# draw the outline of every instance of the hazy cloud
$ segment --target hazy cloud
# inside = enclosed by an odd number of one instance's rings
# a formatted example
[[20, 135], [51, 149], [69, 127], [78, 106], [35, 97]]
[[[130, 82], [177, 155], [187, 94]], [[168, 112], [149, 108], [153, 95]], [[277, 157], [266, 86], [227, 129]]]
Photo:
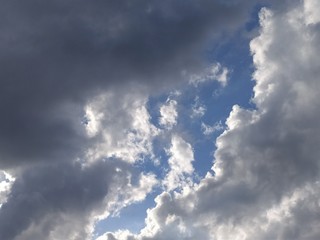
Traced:
[[194, 104], [192, 106], [191, 118], [200, 118], [205, 115], [205, 114], [207, 110], [206, 106], [202, 104], [201, 103], [199, 99], [199, 95], [198, 97], [197, 95], [194, 101]]
[[201, 124], [201, 128], [204, 135], [210, 135], [215, 132], [218, 131], [224, 130], [224, 127], [220, 120], [219, 122], [217, 122], [213, 125], [211, 126], [206, 124], [202, 122]]
[[218, 81], [222, 86], [226, 86], [227, 85], [229, 70], [225, 67], [221, 66], [221, 64], [220, 63], [216, 63], [211, 66], [206, 68], [202, 73], [198, 74], [192, 74], [190, 77], [190, 78], [189, 82], [194, 85], [197, 86], [201, 83], [203, 83], [209, 81]]

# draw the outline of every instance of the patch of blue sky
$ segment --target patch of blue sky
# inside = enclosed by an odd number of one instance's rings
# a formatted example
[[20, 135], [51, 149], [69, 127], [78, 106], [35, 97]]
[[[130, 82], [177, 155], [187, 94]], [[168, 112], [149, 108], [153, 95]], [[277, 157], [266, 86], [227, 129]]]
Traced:
[[153, 208], [155, 205], [154, 199], [162, 191], [157, 187], [153, 192], [149, 194], [143, 202], [135, 203], [124, 208], [120, 211], [119, 215], [114, 216], [110, 216], [106, 219], [98, 222], [95, 227], [94, 236], [97, 237], [106, 232], [114, 232], [120, 229], [127, 229], [133, 233], [139, 233], [142, 228], [144, 227], [145, 223], [145, 219], [147, 215], [147, 208]]
[[[178, 128], [180, 132], [184, 132], [191, 139], [191, 143], [194, 149], [195, 161], [193, 164], [198, 175], [202, 177], [210, 170], [213, 162], [213, 155], [215, 148], [215, 140], [221, 133], [223, 129], [219, 129], [207, 136], [204, 135], [201, 128], [202, 123], [212, 126], [219, 122], [223, 125], [231, 110], [232, 106], [236, 104], [246, 108], [254, 108], [254, 105], [250, 102], [253, 92], [254, 83], [251, 79], [252, 71], [252, 59], [249, 48], [249, 39], [244, 38], [241, 31], [231, 39], [218, 45], [218, 47], [208, 52], [208, 61], [210, 65], [219, 62], [223, 66], [229, 68], [229, 77], [227, 87], [222, 87], [218, 81], [209, 81], [200, 84], [196, 87], [190, 84], [188, 88], [185, 88], [178, 100], [179, 110]], [[205, 114], [201, 117], [191, 118], [191, 109], [195, 102], [195, 98], [198, 98], [198, 102], [206, 108]]]
[[136, 167], [142, 172], [147, 173], [151, 173], [155, 174], [158, 179], [163, 179], [165, 176], [168, 168], [169, 168], [167, 160], [168, 160], [168, 157], [165, 150], [167, 148], [170, 146], [168, 143], [165, 146], [164, 141], [158, 138], [154, 140], [153, 144], [154, 148], [153, 151], [156, 159], [145, 159], [144, 161], [136, 163]]
[[255, 30], [259, 28], [259, 18], [258, 16], [261, 9], [261, 8], [266, 7], [268, 7], [268, 4], [264, 3], [257, 3], [254, 7], [252, 11], [251, 12], [250, 20], [246, 23], [245, 28], [246, 31], [249, 32], [255, 31]]
[[[110, 216], [106, 219], [99, 221], [95, 226], [94, 236], [97, 237], [101, 235], [106, 232], [114, 232], [121, 229], [126, 229], [133, 233], [138, 233], [144, 227], [145, 223], [145, 219], [147, 215], [147, 209], [155, 207], [155, 197], [159, 195], [163, 190], [160, 184], [157, 186], [155, 186], [151, 193], [150, 192], [142, 202], [134, 203], [121, 209], [118, 215], [114, 216]], [[135, 163], [135, 170], [139, 172], [148, 173], [154, 173], [159, 181], [164, 178], [166, 174], [169, 167], [167, 161], [168, 157], [164, 149], [170, 146], [165, 144], [166, 141], [162, 141], [161, 138], [156, 138], [153, 143], [154, 149], [154, 153], [159, 162], [157, 165], [153, 160], [147, 157], [143, 161]], [[133, 184], [135, 184], [138, 179], [133, 179]]]
[[218, 61], [229, 69], [229, 79], [228, 84], [225, 88], [215, 92], [210, 91], [210, 88], [205, 88], [202, 92], [203, 96], [207, 96], [212, 92], [216, 97], [212, 103], [214, 107], [218, 107], [223, 113], [230, 113], [230, 106], [237, 104], [249, 108], [254, 107], [249, 100], [252, 96], [254, 83], [252, 80], [253, 65], [249, 47], [249, 43], [250, 39], [243, 37], [241, 31], [239, 33], [227, 41], [220, 43], [218, 47], [214, 48], [208, 52], [208, 60], [212, 62]]

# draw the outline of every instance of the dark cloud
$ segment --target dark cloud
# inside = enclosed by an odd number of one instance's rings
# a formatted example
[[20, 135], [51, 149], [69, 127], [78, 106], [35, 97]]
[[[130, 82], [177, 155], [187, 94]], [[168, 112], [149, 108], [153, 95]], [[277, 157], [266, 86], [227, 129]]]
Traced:
[[207, 41], [221, 33], [230, 31], [242, 25], [246, 18], [250, 1], [151, 1], [142, 0], [137, 2], [127, 1], [105, 1], [101, 0], [87, 1], [65, 1], [55, 0], [48, 2], [34, 0], [26, 2], [17, 0], [11, 1], [1, 1], [0, 20], [1, 35], [0, 40], [0, 110], [1, 114], [0, 125], [0, 154], [2, 167], [10, 167], [23, 161], [73, 158], [87, 143], [81, 129], [82, 106], [86, 100], [104, 89], [116, 86], [129, 89], [128, 82], [135, 82], [157, 89], [182, 79], [181, 71], [198, 72], [203, 63], [201, 54]]
[[[90, 231], [87, 231], [86, 225], [92, 223], [91, 214], [95, 211], [104, 211], [105, 207], [103, 201], [109, 193], [110, 187], [113, 185], [119, 186], [127, 184], [128, 170], [128, 166], [108, 160], [110, 161], [100, 161], [90, 166], [85, 167], [79, 163], [62, 163], [64, 162], [43, 165], [43, 164], [31, 168], [18, 175], [6, 202], [1, 208], [0, 213], [0, 238], [3, 239], [23, 239], [34, 239], [35, 232], [40, 231], [42, 235], [41, 239], [59, 239], [54, 237], [55, 231], [60, 227], [66, 229], [58, 231], [65, 233], [64, 238], [76, 233], [78, 239], [85, 239], [90, 235]], [[27, 238], [29, 230], [29, 235], [34, 237]]]

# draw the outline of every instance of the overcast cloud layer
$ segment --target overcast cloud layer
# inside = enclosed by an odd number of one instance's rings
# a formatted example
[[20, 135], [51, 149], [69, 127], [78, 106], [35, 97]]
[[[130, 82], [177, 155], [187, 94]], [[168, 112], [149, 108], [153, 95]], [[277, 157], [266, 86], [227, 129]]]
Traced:
[[[62, 239], [79, 240], [95, 239], [102, 240], [185, 240], [189, 239], [242, 240], [316, 240], [320, 239], [319, 163], [320, 125], [319, 86], [320, 20], [318, 0], [271, 2], [259, 11], [259, 33], [249, 42], [254, 66], [253, 78], [255, 82], [252, 99], [255, 109], [248, 109], [235, 105], [225, 122], [225, 131], [211, 144], [216, 146], [212, 167], [204, 178], [200, 179], [193, 164], [197, 161], [192, 139], [180, 125], [184, 118], [180, 114], [187, 106], [180, 106], [178, 89], [193, 88], [214, 80], [222, 89], [227, 87], [231, 70], [219, 63], [208, 63], [204, 56], [207, 48], [243, 30], [254, 9], [255, 1], [179, 1], [101, 1], [32, 1], [2, 0], [0, 11], [0, 169], [0, 240]], [[95, 224], [100, 220], [120, 213], [122, 208], [141, 202], [156, 188], [159, 194], [155, 199], [156, 206], [147, 210], [144, 228], [137, 234], [124, 229], [94, 235]], [[200, 122], [210, 106], [203, 106], [197, 95], [190, 109], [192, 120]], [[159, 102], [156, 115], [149, 110], [149, 97], [167, 94], [165, 99]], [[202, 123], [200, 130], [207, 136], [224, 128], [221, 122], [211, 126]], [[163, 148], [163, 155], [157, 155], [156, 148]]]

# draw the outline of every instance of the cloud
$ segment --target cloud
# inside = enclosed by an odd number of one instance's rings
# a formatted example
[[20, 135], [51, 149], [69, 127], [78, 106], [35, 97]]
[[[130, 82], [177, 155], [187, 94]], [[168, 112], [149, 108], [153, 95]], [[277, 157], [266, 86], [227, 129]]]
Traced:
[[2, 204], [6, 202], [7, 200], [7, 198], [11, 190], [12, 183], [13, 183], [15, 179], [9, 174], [7, 172], [3, 171], [0, 174], [0, 209], [2, 205]]
[[190, 144], [180, 137], [176, 135], [173, 135], [171, 141], [171, 147], [167, 150], [167, 154], [170, 156], [168, 160], [169, 168], [170, 168], [164, 180], [164, 184], [167, 190], [169, 191], [173, 190], [177, 188], [182, 188], [188, 185], [187, 181], [192, 183], [192, 179], [188, 177], [193, 173], [194, 169], [192, 163], [194, 160], [194, 155], [192, 147]]
[[3, 204], [0, 210], [0, 235], [1, 239], [15, 239], [19, 240], [36, 239], [46, 239], [55, 240], [63, 238], [74, 239], [91, 239], [93, 230], [94, 223], [98, 220], [110, 214], [114, 214], [122, 208], [133, 203], [143, 200], [152, 189], [156, 183], [155, 175], [149, 174], [140, 174], [135, 171], [128, 165], [116, 160], [109, 159], [108, 161], [100, 161], [85, 167], [80, 162], [68, 163], [63, 162], [48, 164], [31, 168], [23, 172], [14, 182], [6, 203]]
[[[110, 214], [114, 215], [118, 215], [122, 209], [134, 203], [142, 202], [148, 194], [152, 192], [153, 188], [159, 184], [156, 176], [152, 173], [142, 173], [137, 176], [137, 173], [133, 171], [134, 172], [126, 172], [127, 176], [122, 174], [122, 177], [126, 177], [128, 182], [124, 185], [119, 185], [115, 188], [113, 188], [114, 192], [107, 197], [107, 212], [104, 214], [100, 214], [99, 219], [103, 219], [107, 218]], [[118, 171], [122, 171], [120, 168]], [[121, 192], [119, 193], [120, 188]]]
[[217, 122], [212, 126], [206, 124], [202, 122], [201, 124], [201, 128], [204, 135], [210, 135], [215, 132], [218, 131], [220, 131], [224, 129], [224, 127], [221, 122], [220, 120], [219, 122]]
[[203, 83], [209, 81], [218, 81], [224, 88], [227, 84], [229, 71], [226, 67], [222, 67], [220, 63], [216, 63], [211, 66], [206, 68], [202, 73], [198, 74], [191, 74], [189, 82], [195, 86], [197, 86], [201, 83]]
[[[63, 233], [72, 239], [82, 236], [86, 238], [89, 234], [86, 227], [89, 223], [90, 213], [95, 208], [101, 205], [103, 199], [108, 193], [113, 178], [116, 173], [114, 168], [102, 162], [83, 170], [79, 163], [69, 164], [53, 164], [49, 166], [39, 166], [26, 171], [15, 180], [7, 202], [1, 207], [0, 214], [0, 235], [2, 239], [32, 239], [33, 233], [36, 236], [48, 239], [56, 239]], [[95, 205], [100, 202], [98, 206]]]
[[316, 24], [320, 22], [320, 17], [317, 11], [318, 8], [319, 10], [320, 5], [319, 1], [313, 0], [306, 0], [308, 1], [304, 1], [304, 12], [305, 20], [307, 24]]
[[226, 129], [217, 140], [214, 164], [211, 171], [198, 183], [192, 182], [194, 154], [192, 146], [176, 132], [172, 135], [171, 145], [167, 152], [169, 170], [164, 179], [157, 179], [156, 174], [143, 172], [135, 165], [140, 162], [154, 160], [153, 141], [159, 134], [171, 129], [177, 122], [177, 101], [169, 99], [160, 109], [160, 125], [165, 128], [160, 130], [153, 124], [147, 106], [148, 97], [188, 82], [191, 75], [195, 85], [216, 79], [223, 86], [227, 85], [229, 69], [217, 63], [208, 68], [203, 56], [206, 46], [214, 44], [217, 37], [239, 30], [244, 24], [255, 1], [166, 1], [143, 0], [136, 3], [125, 0], [64, 2], [56, 0], [47, 3], [37, 0], [22, 2], [5, 0], [0, 10], [0, 61], [1, 65], [0, 78], [0, 166], [8, 175], [1, 176], [0, 238], [16, 240], [41, 239], [93, 239], [94, 223], [110, 215], [119, 213], [122, 208], [144, 200], [154, 187], [164, 183], [165, 191], [155, 198], [155, 207], [147, 210], [146, 226], [137, 235], [125, 230], [104, 234], [100, 239], [164, 240], [177, 239], [227, 239], [254, 240], [319, 239], [319, 129], [319, 54], [320, 47], [319, 20], [316, 0], [273, 2], [274, 10], [262, 9], [260, 15], [261, 33], [250, 43], [255, 71], [253, 75], [255, 82], [253, 102], [257, 108], [251, 111], [235, 104], [226, 122]]
[[[93, 239], [94, 223], [111, 215], [117, 215], [121, 209], [134, 203], [143, 201], [158, 183], [155, 175], [151, 173], [140, 172], [132, 164], [138, 161], [142, 161], [145, 156], [152, 158], [152, 140], [159, 132], [150, 122], [150, 117], [146, 107], [146, 98], [144, 94], [135, 92], [123, 94], [119, 91], [106, 92], [87, 102], [84, 108], [84, 118], [83, 123], [85, 132], [91, 140], [91, 145], [82, 151], [86, 153], [76, 159], [57, 159], [51, 162], [45, 161], [22, 168], [11, 170], [16, 179], [13, 183], [6, 182], [3, 197], [5, 201], [0, 209], [0, 239], [7, 239], [23, 240], [32, 239], [44, 239], [55, 240], [64, 238], [71, 239]], [[8, 194], [8, 185], [12, 185], [11, 190]], [[15, 226], [16, 222], [20, 226]]]
[[[205, 64], [201, 54], [207, 44], [223, 31], [233, 31], [243, 24], [248, 16], [247, 4], [226, 4], [219, 1], [203, 1], [203, 6], [192, 2], [184, 3], [177, 1], [153, 1], [145, 0], [135, 3], [128, 1], [91, 1], [63, 2], [56, 0], [47, 3], [37, 0], [23, 2], [6, 0], [1, 3], [0, 16], [0, 62], [1, 66], [0, 75], [0, 168], [11, 174], [15, 180], [2, 182], [0, 217], [0, 239], [69, 239], [90, 238], [95, 218], [106, 214], [106, 205], [115, 211], [124, 206], [143, 199], [156, 183], [155, 175], [135, 173], [132, 164], [146, 156], [152, 158], [152, 141], [158, 130], [150, 123], [150, 117], [145, 105], [147, 96], [175, 86], [185, 80], [182, 72], [186, 69], [195, 74], [202, 71]], [[116, 198], [120, 201], [120, 206], [113, 205]], [[119, 189], [131, 193], [121, 195]], [[121, 158], [114, 163], [111, 158]]]
[[168, 99], [165, 104], [160, 107], [160, 115], [159, 124], [163, 126], [164, 128], [169, 129], [170, 129], [177, 124], [178, 113], [177, 110], [177, 101], [175, 100]]
[[194, 104], [192, 105], [192, 109], [191, 118], [200, 118], [205, 115], [205, 114], [207, 110], [206, 106], [200, 103], [199, 96], [196, 96], [195, 101], [194, 99]]
[[[106, 90], [117, 88], [126, 91], [131, 88], [153, 89], [149, 91], [160, 91], [184, 80], [183, 70], [196, 74], [202, 71], [204, 64], [201, 54], [206, 44], [222, 32], [232, 32], [247, 20], [250, 2], [239, 2], [203, 1], [199, 2], [163, 1], [149, 1], [145, 0], [135, 3], [128, 1], [92, 1], [64, 2], [53, 0], [49, 4], [36, 0], [23, 3], [4, 0], [0, 12], [1, 31], [0, 44], [1, 55], [0, 60], [1, 66], [0, 111], [2, 116], [0, 120], [0, 166], [5, 169], [34, 162], [76, 158], [89, 144], [82, 125], [83, 107], [88, 100]], [[93, 127], [93, 119], [88, 127]]]
[[[200, 183], [193, 186], [193, 190], [180, 194], [163, 193], [156, 198], [156, 206], [148, 211], [145, 228], [137, 235], [130, 235], [131, 239], [145, 240], [150, 239], [213, 239], [222, 240], [227, 239], [250, 240], [257, 239], [268, 240], [307, 239], [314, 240], [320, 238], [319, 227], [319, 157], [320, 129], [318, 121], [320, 116], [318, 96], [320, 91], [319, 82], [319, 54], [320, 39], [319, 22], [310, 23], [310, 15], [304, 11], [305, 7], [316, 2], [309, 0], [302, 2], [289, 4], [273, 10], [263, 8], [260, 13], [261, 33], [250, 43], [255, 69], [253, 76], [256, 83], [252, 100], [256, 105], [256, 109], [248, 110], [235, 105], [226, 122], [227, 128], [218, 138], [216, 142], [215, 160], [212, 170]], [[117, 239], [130, 239], [129, 236]]]
[[87, 122], [86, 126], [89, 136], [94, 137], [91, 142], [94, 142], [87, 151], [86, 155], [89, 161], [94, 161], [103, 157], [115, 157], [124, 161], [132, 163], [143, 160], [145, 157], [153, 158], [153, 148], [152, 143], [155, 137], [159, 134], [160, 130], [153, 125], [150, 121], [150, 116], [146, 108], [147, 98], [145, 94], [137, 92], [125, 93], [110, 91], [96, 97], [88, 103], [85, 108], [87, 111]]

